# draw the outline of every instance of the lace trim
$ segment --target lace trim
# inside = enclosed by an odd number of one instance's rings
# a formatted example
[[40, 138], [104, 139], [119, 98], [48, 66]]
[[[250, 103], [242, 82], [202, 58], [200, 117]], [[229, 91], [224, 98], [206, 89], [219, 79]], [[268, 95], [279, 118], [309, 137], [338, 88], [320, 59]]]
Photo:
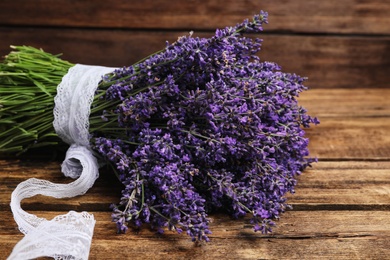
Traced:
[[54, 115], [53, 125], [59, 137], [65, 142], [69, 144], [75, 143], [84, 146], [89, 147], [89, 124], [90, 108], [93, 101], [95, 92], [102, 75], [112, 72], [115, 68], [111, 68], [96, 66], [91, 66], [78, 64], [71, 68], [63, 78], [57, 89], [57, 94], [54, 100], [55, 102], [55, 107], [53, 111]]
[[11, 196], [11, 209], [21, 232], [25, 234], [24, 238], [17, 243], [8, 259], [28, 259], [47, 256], [57, 259], [88, 259], [95, 221], [93, 215], [86, 212], [79, 213], [71, 211], [64, 215], [60, 215], [50, 220], [25, 212], [20, 205], [22, 200], [39, 194], [59, 198], [68, 198], [84, 194], [91, 188], [98, 177], [98, 163], [89, 147], [89, 123], [90, 107], [93, 101], [95, 91], [102, 75], [112, 72], [114, 68], [81, 65], [77, 64], [69, 70], [58, 87], [55, 99], [54, 118], [53, 124], [58, 135], [66, 142], [71, 145], [67, 152], [66, 157], [62, 165], [62, 171], [65, 176], [77, 179], [73, 182], [68, 184], [57, 184], [44, 180], [32, 178], [20, 183], [13, 192]]

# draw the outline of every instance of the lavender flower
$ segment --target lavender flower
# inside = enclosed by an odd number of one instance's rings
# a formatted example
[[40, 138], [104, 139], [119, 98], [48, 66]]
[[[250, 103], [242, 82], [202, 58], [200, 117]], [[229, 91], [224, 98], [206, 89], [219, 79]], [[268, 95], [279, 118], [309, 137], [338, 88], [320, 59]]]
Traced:
[[244, 37], [243, 33], [261, 33], [263, 24], [267, 22], [267, 13], [262, 12], [253, 18], [235, 26], [216, 31], [215, 36], [207, 38], [182, 37], [172, 44], [168, 44], [164, 50], [135, 65], [116, 70], [113, 74], [105, 77], [99, 88], [107, 102], [116, 102], [120, 105], [105, 111], [101, 118], [114, 124], [116, 130], [93, 133], [93, 146], [115, 169], [124, 186], [120, 203], [113, 206], [113, 218], [120, 232], [125, 232], [129, 223], [139, 227], [146, 222], [161, 232], [167, 227], [180, 233], [184, 230], [194, 241], [208, 240], [209, 228], [208, 212], [220, 208], [226, 209], [236, 218], [250, 213], [255, 231], [270, 232], [274, 222], [288, 207], [284, 196], [288, 192], [293, 193], [297, 176], [316, 159], [308, 158], [308, 142], [301, 127], [309, 127], [312, 123], [317, 124], [318, 120], [307, 115], [305, 110], [298, 105], [296, 97], [307, 88], [302, 85], [304, 79], [296, 75], [281, 72], [280, 67], [273, 62], [263, 62], [256, 56], [261, 46], [261, 40]]

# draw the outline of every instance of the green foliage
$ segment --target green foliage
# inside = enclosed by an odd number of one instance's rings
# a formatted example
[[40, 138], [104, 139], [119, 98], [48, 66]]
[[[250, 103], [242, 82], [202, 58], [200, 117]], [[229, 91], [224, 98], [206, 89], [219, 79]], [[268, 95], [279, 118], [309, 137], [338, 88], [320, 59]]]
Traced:
[[4, 59], [0, 64], [0, 153], [10, 153], [14, 154], [23, 152], [30, 148], [40, 147], [48, 145], [55, 145], [62, 141], [57, 136], [52, 125], [53, 119], [54, 97], [56, 94], [57, 85], [60, 83], [62, 78], [73, 64], [59, 58], [59, 55], [54, 55], [47, 53], [42, 50], [26, 46], [11, 46], [12, 50]]

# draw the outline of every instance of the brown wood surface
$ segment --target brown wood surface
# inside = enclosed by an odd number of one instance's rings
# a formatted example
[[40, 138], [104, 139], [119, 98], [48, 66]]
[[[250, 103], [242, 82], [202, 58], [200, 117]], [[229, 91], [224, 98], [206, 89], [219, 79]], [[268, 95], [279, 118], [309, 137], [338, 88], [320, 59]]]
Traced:
[[[358, 37], [293, 35], [266, 35], [257, 35], [264, 40], [263, 49], [258, 55], [264, 60], [275, 62], [282, 66], [283, 71], [295, 73], [308, 78], [307, 85], [313, 88], [333, 88], [380, 87], [385, 88], [390, 80], [390, 36], [386, 37], [380, 36], [372, 37], [362, 36]], [[116, 67], [127, 66], [158, 50], [164, 48], [166, 41], [173, 42], [180, 36], [188, 34], [184, 31], [134, 31], [112, 30], [41, 28], [0, 28], [0, 38], [6, 40], [0, 42], [0, 53], [5, 56], [10, 50], [9, 45], [30, 45], [41, 48], [52, 53], [63, 53], [63, 58], [75, 63], [112, 66]], [[195, 36], [209, 37], [212, 33], [195, 33]]]
[[[55, 199], [39, 196], [23, 201], [23, 208], [42, 217], [50, 218], [71, 210], [87, 210], [95, 215], [97, 222], [91, 249], [90, 259], [285, 259], [388, 259], [390, 252], [390, 143], [388, 135], [390, 128], [390, 89], [313, 89], [301, 94], [300, 103], [313, 115], [320, 117], [321, 124], [307, 130], [307, 136], [310, 140], [311, 153], [320, 159], [300, 176], [295, 194], [286, 196], [293, 208], [282, 215], [271, 235], [262, 235], [252, 231], [248, 218], [235, 220], [223, 214], [211, 214], [211, 242], [200, 246], [194, 245], [186, 235], [179, 235], [168, 231], [163, 235], [157, 235], [146, 226], [138, 232], [131, 230], [126, 235], [118, 235], [115, 231], [115, 224], [111, 222], [109, 204], [117, 201], [120, 197], [121, 185], [108, 171], [103, 171], [93, 188], [86, 195], [68, 199]], [[9, 208], [10, 194], [19, 182], [31, 177], [42, 178], [61, 183], [70, 182], [60, 172], [60, 161], [25, 160], [10, 159], [0, 161], [0, 259], [5, 259], [23, 235], [19, 233]]]
[[192, 30], [197, 36], [208, 37], [218, 28], [234, 25], [263, 9], [269, 12], [269, 22], [260, 38], [264, 38], [263, 51], [259, 54], [264, 60], [277, 62], [287, 72], [292, 72], [309, 78], [307, 85], [313, 88], [387, 88], [390, 77], [390, 0], [330, 0], [326, 1], [310, 0], [296, 0], [292, 1], [280, 0], [212, 0], [208, 1], [192, 0], [181, 1], [175, 0], [168, 1], [86, 0], [82, 1], [62, 0], [1, 0], [0, 5], [0, 57], [10, 52], [9, 45], [32, 45], [53, 53], [64, 53], [63, 58], [75, 63], [114, 66], [127, 66], [144, 57], [164, 47], [166, 41], [172, 42]]
[[172, 0], [168, 1], [160, 0], [146, 0], [142, 1], [128, 0], [85, 0], [81, 1], [61, 0], [2, 0], [0, 4], [0, 25], [22, 25], [68, 27], [117, 28], [181, 29], [202, 30], [213, 30], [217, 27], [223, 27], [236, 23], [261, 10], [266, 10], [270, 15], [270, 23], [267, 27], [269, 31], [284, 31], [304, 33], [342, 33], [365, 34], [390, 34], [390, 0], [329, 0], [325, 1], [311, 0], [296, 0], [292, 1], [282, 0], [210, 0], [206, 1], [196, 0]]
[[[282, 215], [271, 235], [262, 235], [252, 231], [248, 218], [234, 220], [224, 214], [211, 214], [211, 243], [195, 246], [187, 236], [168, 232], [158, 236], [146, 226], [138, 232], [131, 230], [125, 235], [116, 235], [115, 224], [111, 222], [109, 204], [119, 201], [121, 185], [109, 171], [102, 170], [96, 184], [84, 196], [68, 199], [56, 199], [40, 196], [24, 200], [22, 206], [27, 211], [49, 219], [72, 210], [81, 211], [86, 210], [94, 214], [97, 220], [89, 259], [390, 259], [390, 30], [390, 0], [293, 0], [208, 0], [165, 1], [159, 0], [132, 1], [126, 0], [0, 0], [0, 56], [7, 55], [10, 45], [32, 45], [53, 53], [63, 53], [63, 58], [75, 63], [115, 66], [128, 65], [164, 47], [166, 41], [173, 41], [192, 30], [196, 36], [208, 37], [218, 28], [233, 25], [263, 9], [269, 13], [269, 22], [260, 38], [264, 38], [263, 49], [259, 55], [264, 60], [277, 62], [287, 72], [292, 72], [309, 78], [306, 85], [311, 88], [298, 99], [311, 115], [319, 117], [321, 124], [306, 130], [311, 154], [320, 160], [300, 176], [295, 194], [287, 196], [293, 208]], [[15, 245], [23, 236], [18, 230], [9, 207], [10, 194], [19, 182], [31, 177], [41, 178], [60, 183], [71, 182], [60, 174], [60, 160], [44, 155], [45, 160], [35, 158], [39, 156], [0, 160], [0, 260], [6, 259]]]

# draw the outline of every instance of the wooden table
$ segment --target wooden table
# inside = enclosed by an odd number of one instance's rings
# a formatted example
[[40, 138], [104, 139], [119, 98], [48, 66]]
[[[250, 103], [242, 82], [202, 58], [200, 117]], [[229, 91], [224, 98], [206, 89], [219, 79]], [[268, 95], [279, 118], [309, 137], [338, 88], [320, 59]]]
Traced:
[[[120, 197], [120, 184], [107, 172], [103, 172], [95, 185], [86, 195], [70, 199], [55, 199], [38, 196], [24, 201], [23, 208], [32, 213], [48, 218], [73, 210], [79, 211], [86, 210], [93, 213], [97, 220], [91, 248], [90, 259], [340, 259], [390, 259], [390, 89], [314, 89], [301, 94], [300, 103], [309, 110], [309, 114], [319, 117], [321, 124], [307, 130], [307, 135], [310, 139], [310, 150], [312, 155], [318, 157], [320, 161], [301, 175], [294, 195], [289, 195], [288, 199], [294, 208], [283, 214], [272, 234], [264, 235], [253, 232], [248, 222], [248, 218], [236, 220], [224, 215], [211, 214], [211, 243], [196, 245], [186, 236], [167, 231], [164, 235], [157, 235], [146, 226], [138, 233], [131, 230], [125, 235], [116, 235], [115, 224], [110, 221], [111, 212], [108, 208], [110, 203], [117, 202]], [[60, 172], [60, 161], [26, 160], [0, 160], [0, 259], [5, 259], [10, 253], [13, 247], [23, 236], [18, 230], [9, 208], [10, 194], [19, 182], [31, 177], [43, 178], [56, 182], [67, 182]]]
[[[61, 0], [0, 0], [0, 57], [10, 52], [9, 45], [32, 45], [53, 53], [64, 53], [63, 58], [74, 63], [105, 65], [112, 67], [126, 66], [164, 47], [166, 39], [171, 42], [193, 30], [195, 36], [208, 37], [218, 28], [233, 25], [261, 10], [269, 11], [269, 23], [259, 37], [264, 39], [260, 59], [277, 62], [286, 71], [309, 77], [307, 85], [314, 88], [301, 95], [300, 102], [312, 115], [320, 118], [321, 125], [308, 129], [311, 155], [319, 157], [319, 162], [300, 176], [295, 195], [287, 196], [294, 209], [282, 215], [273, 234], [265, 236], [252, 231], [247, 219], [233, 220], [226, 215], [211, 214], [211, 243], [195, 246], [187, 236], [168, 232], [160, 237], [146, 227], [139, 232], [130, 231], [125, 235], [116, 235], [115, 226], [110, 219], [109, 203], [118, 202], [121, 186], [108, 172], [103, 172], [94, 187], [84, 196], [63, 200], [39, 197], [23, 201], [23, 209], [47, 218], [73, 210], [93, 212], [97, 221], [89, 259], [390, 259], [390, 34], [390, 0], [293, 0], [210, 0], [206, 1], [160, 0], [129, 1], [125, 0], [85, 0], [81, 1]], [[9, 208], [10, 194], [19, 182], [31, 177], [43, 178], [56, 182], [68, 182], [60, 172], [60, 160], [0, 160], [0, 260], [5, 259], [23, 235], [18, 231]]]

